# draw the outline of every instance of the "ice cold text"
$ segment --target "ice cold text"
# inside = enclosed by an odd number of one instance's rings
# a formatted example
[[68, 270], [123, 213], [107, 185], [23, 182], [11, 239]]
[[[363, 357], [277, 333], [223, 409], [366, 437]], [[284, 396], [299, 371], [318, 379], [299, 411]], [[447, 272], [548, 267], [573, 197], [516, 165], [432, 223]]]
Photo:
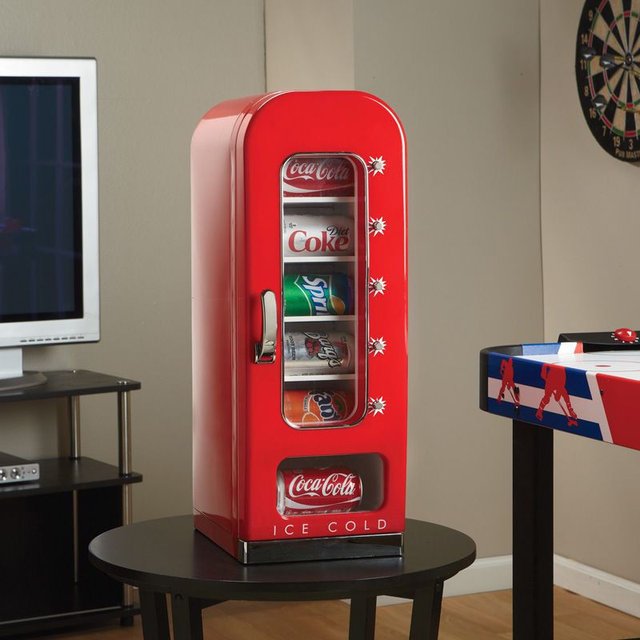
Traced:
[[379, 518], [378, 519], [358, 521], [353, 520], [341, 521], [335, 520], [323, 523], [304, 521], [298, 521], [285, 524], [273, 526], [273, 538], [292, 537], [318, 537], [337, 534], [342, 535], [369, 533], [377, 533], [387, 529], [388, 524], [385, 519]]

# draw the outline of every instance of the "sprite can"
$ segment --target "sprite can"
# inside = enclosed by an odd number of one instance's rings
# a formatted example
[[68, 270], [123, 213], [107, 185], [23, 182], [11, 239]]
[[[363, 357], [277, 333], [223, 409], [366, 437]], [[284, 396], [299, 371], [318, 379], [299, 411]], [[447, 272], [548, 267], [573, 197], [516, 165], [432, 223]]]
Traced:
[[346, 274], [340, 273], [332, 274], [285, 274], [284, 281], [285, 316], [347, 315], [353, 313], [353, 291], [351, 280]]

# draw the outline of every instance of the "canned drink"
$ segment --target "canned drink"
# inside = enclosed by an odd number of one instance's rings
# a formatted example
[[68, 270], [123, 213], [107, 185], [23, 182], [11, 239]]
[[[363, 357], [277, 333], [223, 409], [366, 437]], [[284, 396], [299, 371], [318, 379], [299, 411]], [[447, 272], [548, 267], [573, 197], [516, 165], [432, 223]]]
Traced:
[[345, 157], [327, 156], [298, 156], [292, 158], [286, 163], [283, 173], [283, 196], [288, 197], [319, 197], [354, 196], [354, 168], [352, 162]]
[[283, 218], [283, 254], [289, 257], [354, 255], [354, 234], [353, 219], [348, 216], [336, 214], [327, 215], [323, 214], [309, 213], [305, 214], [285, 214]]
[[354, 399], [352, 392], [340, 390], [284, 390], [284, 415], [291, 422], [302, 427], [317, 427], [330, 426], [347, 420], [353, 411]]
[[319, 468], [288, 470], [279, 470], [277, 478], [277, 509], [284, 516], [299, 515], [339, 513], [352, 511], [358, 507], [362, 499], [363, 489], [361, 477], [357, 474], [348, 469], [340, 467]]
[[284, 344], [285, 373], [296, 375], [343, 373], [352, 373], [354, 369], [354, 343], [352, 335], [340, 332], [299, 331], [285, 333]]
[[284, 274], [284, 300], [285, 316], [328, 315], [341, 315], [353, 313], [353, 290], [351, 280], [346, 274], [340, 273], [333, 274]]

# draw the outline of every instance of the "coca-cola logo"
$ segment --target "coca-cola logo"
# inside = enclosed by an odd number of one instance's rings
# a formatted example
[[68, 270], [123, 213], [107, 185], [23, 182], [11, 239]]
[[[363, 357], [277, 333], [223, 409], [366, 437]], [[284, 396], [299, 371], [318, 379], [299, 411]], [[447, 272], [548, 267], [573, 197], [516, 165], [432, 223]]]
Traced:
[[297, 180], [308, 181], [312, 180], [324, 182], [341, 183], [350, 183], [353, 179], [353, 171], [351, 166], [346, 160], [338, 159], [326, 159], [315, 159], [293, 160], [287, 164], [284, 177], [286, 181], [293, 181]]
[[288, 494], [291, 498], [312, 497], [356, 497], [357, 490], [356, 477], [353, 473], [334, 472], [324, 477], [315, 477], [309, 478], [302, 473], [296, 475], [291, 479], [288, 489]]
[[327, 362], [328, 366], [332, 368], [342, 365], [343, 361], [336, 347], [331, 341], [326, 333], [319, 333], [305, 332], [305, 347], [309, 356], [314, 357]]

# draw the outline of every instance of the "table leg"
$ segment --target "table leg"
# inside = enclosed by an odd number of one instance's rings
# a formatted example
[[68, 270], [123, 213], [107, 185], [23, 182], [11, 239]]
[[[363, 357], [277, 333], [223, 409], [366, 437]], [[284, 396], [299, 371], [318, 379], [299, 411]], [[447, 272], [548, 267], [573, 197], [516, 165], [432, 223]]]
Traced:
[[349, 640], [374, 640], [375, 630], [376, 606], [377, 596], [355, 596], [351, 598], [350, 607]]
[[409, 640], [437, 640], [438, 635], [442, 600], [443, 584], [441, 581], [429, 585], [423, 588], [417, 589], [413, 596], [413, 600]]
[[174, 640], [203, 640], [202, 615], [202, 609], [223, 602], [222, 601], [193, 598], [179, 594], [172, 594], [172, 613], [173, 635]]
[[513, 640], [553, 640], [553, 430], [513, 420]]
[[148, 591], [140, 589], [139, 593], [141, 608], [143, 634], [144, 640], [170, 640], [166, 598], [165, 594]]

